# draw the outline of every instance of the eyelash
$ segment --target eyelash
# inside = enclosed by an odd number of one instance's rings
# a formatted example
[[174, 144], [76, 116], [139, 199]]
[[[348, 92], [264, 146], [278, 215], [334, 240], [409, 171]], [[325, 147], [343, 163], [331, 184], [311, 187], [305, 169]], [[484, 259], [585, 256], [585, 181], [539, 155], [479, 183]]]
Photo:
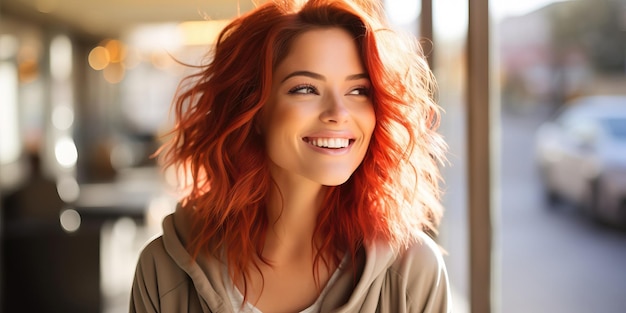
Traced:
[[366, 86], [361, 86], [354, 89], [349, 93], [351, 93], [355, 91], [359, 91], [359, 94], [357, 95], [364, 96], [369, 96], [370, 94], [371, 88], [365, 87]]
[[[298, 85], [292, 88], [288, 91], [288, 94], [312, 94], [319, 95], [319, 93], [316, 87], [310, 84], [301, 84], [303, 85]], [[355, 88], [348, 93], [351, 94], [355, 91], [358, 91], [359, 93], [354, 95], [363, 96], [369, 96], [370, 94], [371, 89], [367, 87], [361, 86], [356, 88]], [[306, 92], [301, 92], [304, 91]]]
[[[298, 85], [292, 88], [287, 92], [290, 94], [312, 94], [319, 95], [319, 92], [318, 92], [316, 87], [310, 84], [301, 84], [303, 85]], [[305, 92], [300, 92], [302, 91], [307, 91]]]

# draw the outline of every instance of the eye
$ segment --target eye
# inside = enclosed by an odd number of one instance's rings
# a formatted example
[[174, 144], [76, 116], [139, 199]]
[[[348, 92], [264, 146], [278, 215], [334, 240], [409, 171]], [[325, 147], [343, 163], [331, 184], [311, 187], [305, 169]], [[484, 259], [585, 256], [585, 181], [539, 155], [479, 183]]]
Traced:
[[288, 91], [288, 94], [312, 94], [319, 95], [319, 93], [316, 87], [312, 85], [308, 84], [302, 84], [304, 85], [299, 85], [292, 88]]
[[369, 87], [361, 86], [360, 86], [351, 90], [351, 91], [347, 94], [352, 95], [369, 96], [371, 91]]

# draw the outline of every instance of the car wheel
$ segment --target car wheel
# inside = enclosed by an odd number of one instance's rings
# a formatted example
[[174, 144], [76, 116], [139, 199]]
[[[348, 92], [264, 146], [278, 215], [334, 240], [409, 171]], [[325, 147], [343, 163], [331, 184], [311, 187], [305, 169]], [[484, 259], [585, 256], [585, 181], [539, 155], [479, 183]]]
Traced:
[[549, 180], [548, 168], [544, 166], [540, 167], [540, 171], [539, 173], [541, 189], [542, 189], [543, 202], [546, 208], [550, 209], [554, 209], [558, 207], [562, 200], [558, 193], [554, 189], [550, 187]]
[[554, 191], [548, 188], [544, 187], [544, 204], [545, 202], [547, 208], [552, 209], [556, 208], [559, 204], [560, 204], [561, 200], [560, 196]]
[[585, 206], [586, 211], [588, 212], [590, 216], [593, 220], [602, 224], [606, 224], [608, 222], [604, 212], [604, 204], [602, 184], [600, 178], [597, 178], [590, 183], [589, 194], [588, 200]]

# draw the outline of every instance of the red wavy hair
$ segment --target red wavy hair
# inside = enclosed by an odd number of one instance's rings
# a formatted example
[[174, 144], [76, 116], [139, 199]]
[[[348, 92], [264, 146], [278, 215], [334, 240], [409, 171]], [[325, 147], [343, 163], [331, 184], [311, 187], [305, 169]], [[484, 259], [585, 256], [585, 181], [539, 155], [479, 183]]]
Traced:
[[226, 258], [232, 276], [244, 278], [244, 287], [251, 265], [258, 266], [268, 224], [265, 207], [272, 182], [262, 138], [255, 129], [256, 121], [270, 93], [273, 71], [289, 52], [290, 45], [297, 36], [312, 29], [339, 27], [349, 31], [357, 42], [363, 62], [372, 84], [372, 97], [376, 118], [376, 124], [365, 159], [347, 182], [339, 186], [329, 187], [317, 219], [315, 235], [322, 238], [315, 261], [338, 263], [339, 252], [355, 253], [364, 244], [382, 240], [399, 250], [415, 241], [420, 231], [434, 232], [441, 215], [439, 162], [443, 160], [445, 145], [436, 131], [439, 123], [439, 108], [433, 100], [434, 80], [423, 55], [414, 38], [403, 36], [386, 27], [382, 9], [373, 1], [311, 0], [301, 5], [288, 1], [272, 1], [234, 20], [222, 31], [212, 52], [211, 61], [197, 73], [182, 80], [174, 106], [176, 120], [171, 139], [163, 148], [165, 166], [184, 168], [191, 177], [190, 191], [183, 199], [183, 208], [193, 215], [192, 235], [188, 247], [194, 257], [206, 253]]

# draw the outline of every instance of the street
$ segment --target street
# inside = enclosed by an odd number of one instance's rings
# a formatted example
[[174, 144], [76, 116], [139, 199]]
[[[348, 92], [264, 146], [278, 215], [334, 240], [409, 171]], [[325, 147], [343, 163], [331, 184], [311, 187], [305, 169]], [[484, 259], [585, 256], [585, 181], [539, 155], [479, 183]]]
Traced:
[[[493, 287], [496, 300], [493, 312], [513, 313], [522, 312], [614, 313], [626, 312], [626, 231], [599, 225], [589, 219], [585, 214], [566, 204], [551, 208], [544, 206], [537, 172], [533, 164], [533, 141], [534, 131], [545, 115], [533, 112], [514, 115], [503, 113], [498, 132], [499, 140], [499, 165], [495, 167], [497, 179], [493, 191], [497, 196], [499, 205], [494, 208], [494, 273], [496, 277]], [[452, 165], [444, 170], [447, 192], [444, 200], [447, 211], [442, 225], [441, 244], [448, 252], [447, 260], [452, 287], [455, 294], [455, 312], [467, 312], [467, 290], [467, 253], [466, 198], [465, 191], [464, 138], [457, 138], [461, 132], [453, 128], [463, 127], [462, 113], [448, 110], [442, 130], [450, 144]]]

